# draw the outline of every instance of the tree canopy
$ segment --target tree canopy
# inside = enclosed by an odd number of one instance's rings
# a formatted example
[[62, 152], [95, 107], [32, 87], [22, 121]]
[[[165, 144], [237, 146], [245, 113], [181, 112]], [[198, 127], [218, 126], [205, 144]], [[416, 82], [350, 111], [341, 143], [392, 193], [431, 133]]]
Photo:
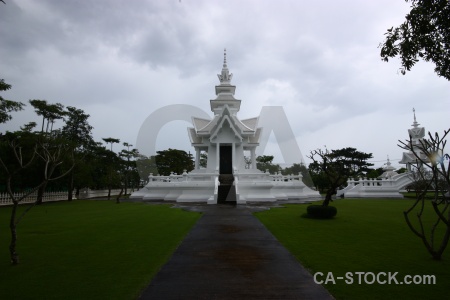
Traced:
[[258, 156], [256, 159], [256, 163], [257, 169], [263, 172], [267, 171], [272, 174], [274, 174], [281, 170], [281, 167], [278, 165], [273, 163], [274, 156], [270, 155], [261, 155], [263, 156]]
[[189, 154], [182, 150], [173, 149], [169, 148], [168, 150], [158, 151], [155, 159], [159, 174], [167, 176], [172, 172], [178, 174], [182, 174], [185, 169], [188, 173], [194, 169], [194, 164], [193, 159], [191, 154]]
[[386, 33], [386, 40], [380, 46], [381, 50], [380, 54], [383, 60], [387, 62], [391, 58], [398, 56], [400, 57], [402, 66], [400, 70], [403, 75], [412, 68], [421, 57], [426, 61], [432, 61], [435, 65], [435, 72], [450, 81], [450, 1], [446, 0], [411, 0], [411, 10], [405, 17], [406, 21], [397, 27], [388, 29]]
[[368, 167], [374, 165], [366, 161], [372, 157], [372, 153], [366, 153], [358, 151], [354, 148], [348, 147], [340, 149], [328, 151], [319, 149], [312, 151], [308, 157], [313, 160], [309, 167], [314, 179], [318, 178], [323, 181], [322, 184], [326, 185], [327, 189], [326, 196], [323, 205], [327, 206], [331, 200], [332, 195], [336, 193], [337, 188], [344, 184], [349, 178], [359, 176], [370, 170]]
[[[24, 105], [23, 103], [10, 100], [7, 100], [0, 96], [0, 124], [8, 121], [12, 118], [9, 112], [22, 110]], [[4, 82], [4, 79], [0, 79], [0, 91], [5, 91], [10, 89], [12, 86]]]

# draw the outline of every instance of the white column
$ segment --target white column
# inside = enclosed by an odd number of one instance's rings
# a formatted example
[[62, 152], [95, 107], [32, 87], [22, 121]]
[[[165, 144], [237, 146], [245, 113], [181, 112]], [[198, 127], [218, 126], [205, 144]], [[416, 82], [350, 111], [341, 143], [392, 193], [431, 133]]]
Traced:
[[235, 162], [236, 157], [235, 152], [236, 147], [234, 141], [232, 144], [232, 173], [234, 172]]
[[200, 167], [199, 163], [200, 157], [200, 149], [197, 147], [195, 147], [196, 154], [195, 163], [195, 170], [199, 169]]
[[220, 159], [219, 155], [221, 154], [219, 154], [220, 148], [220, 143], [217, 142], [216, 145], [216, 170], [219, 170], [220, 172]]
[[256, 169], [256, 162], [255, 151], [255, 147], [254, 147], [252, 148], [251, 149], [251, 169]]

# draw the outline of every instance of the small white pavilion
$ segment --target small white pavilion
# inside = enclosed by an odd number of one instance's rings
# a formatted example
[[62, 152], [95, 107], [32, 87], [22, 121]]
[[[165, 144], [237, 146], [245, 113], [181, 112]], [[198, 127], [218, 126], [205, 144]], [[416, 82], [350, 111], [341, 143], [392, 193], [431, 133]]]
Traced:
[[[222, 71], [218, 76], [220, 84], [215, 87], [216, 98], [210, 101], [210, 108], [214, 115], [211, 119], [192, 117], [193, 127], [187, 129], [191, 144], [195, 150], [195, 167], [192, 172], [167, 176], [154, 176], [150, 174], [148, 184], [140, 190], [132, 194], [130, 198], [146, 200], [158, 200], [182, 202], [206, 202], [210, 204], [225, 203], [230, 202], [244, 205], [248, 202], [271, 202], [283, 200], [295, 200], [303, 202], [315, 201], [320, 198], [320, 194], [305, 185], [300, 174], [286, 176], [279, 174], [271, 174], [262, 172], [256, 168], [256, 159], [255, 155], [263, 128], [258, 127], [258, 117], [241, 120], [237, 117], [242, 101], [234, 98], [236, 87], [231, 84], [232, 75], [229, 71], [225, 51]], [[206, 168], [201, 168], [200, 159], [202, 153], [208, 154]], [[244, 152], [250, 153], [250, 163], [245, 163]]]
[[380, 179], [389, 179], [398, 174], [395, 170], [396, 168], [392, 166], [388, 155], [386, 165], [383, 169], [384, 172], [377, 178]]

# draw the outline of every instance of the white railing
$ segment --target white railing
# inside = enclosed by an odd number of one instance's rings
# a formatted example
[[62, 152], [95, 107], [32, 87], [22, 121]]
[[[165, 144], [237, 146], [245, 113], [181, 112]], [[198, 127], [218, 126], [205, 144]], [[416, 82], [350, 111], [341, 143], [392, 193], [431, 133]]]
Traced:
[[[68, 192], [66, 191], [60, 191], [56, 192], [45, 192], [43, 196], [43, 202], [67, 200], [68, 198]], [[9, 194], [7, 193], [0, 193], [0, 205], [9, 205], [13, 204], [12, 199], [11, 199]], [[37, 197], [37, 191], [35, 191], [19, 202], [22, 203], [32, 203], [36, 201]], [[22, 192], [18, 193], [13, 193], [15, 199], [19, 199], [24, 196], [28, 192]]]
[[348, 181], [348, 186], [352, 186], [353, 187], [359, 184], [362, 186], [369, 187], [378, 187], [389, 186], [393, 186], [397, 185], [397, 180], [382, 178], [384, 179], [365, 178], [361, 178], [356, 180], [350, 179]]
[[282, 175], [281, 172], [278, 172], [278, 174], [270, 175], [270, 176], [272, 179], [272, 181], [278, 181], [285, 182], [297, 180], [298, 181], [302, 181], [302, 177], [304, 177], [300, 174], [296, 175], [291, 174], [289, 175]]
[[199, 181], [208, 181], [213, 180], [216, 175], [216, 173], [191, 173], [183, 172], [183, 174], [179, 175], [176, 174], [172, 172], [171, 175], [167, 176], [153, 175], [152, 172], [149, 176], [149, 183], [154, 182], [178, 182]]
[[[81, 189], [78, 196], [79, 199], [85, 199], [103, 197], [107, 197], [109, 192], [109, 190], [108, 189], [100, 190], [92, 190], [87, 188], [85, 189]], [[111, 189], [110, 197], [111, 196], [116, 196], [120, 194], [121, 190], [122, 189]]]
[[236, 174], [234, 178], [234, 180], [233, 184], [235, 188], [236, 200], [236, 202], [239, 202], [239, 198], [240, 198], [238, 186], [239, 186], [239, 175]]
[[214, 193], [214, 202], [217, 203], [218, 199], [218, 191], [220, 184], [219, 180], [219, 176], [217, 174], [214, 181], [215, 182]]
[[347, 181], [348, 185], [344, 189], [338, 190], [336, 196], [338, 197], [344, 194], [345, 196], [352, 195], [356, 193], [359, 195], [365, 194], [370, 195], [374, 195], [382, 193], [386, 194], [388, 190], [393, 197], [398, 197], [397, 196], [401, 189], [412, 182], [412, 179], [409, 173], [401, 173], [393, 176], [389, 178], [377, 179], [371, 179], [362, 177], [358, 179], [350, 179]]
[[[154, 175], [151, 173], [148, 178], [149, 180], [149, 184], [156, 183], [174, 183], [181, 182], [204, 181], [210, 181], [215, 180], [218, 172], [217, 170], [215, 173], [187, 173], [186, 170], [183, 174], [179, 175], [172, 172], [170, 175], [166, 176]], [[288, 175], [282, 175], [280, 171], [276, 174], [271, 174], [267, 172], [264, 173], [260, 172], [252, 172], [238, 173], [236, 168], [233, 173], [234, 177], [238, 177], [242, 181], [276, 181], [281, 182], [302, 181], [303, 176], [301, 174], [295, 175], [292, 174]]]

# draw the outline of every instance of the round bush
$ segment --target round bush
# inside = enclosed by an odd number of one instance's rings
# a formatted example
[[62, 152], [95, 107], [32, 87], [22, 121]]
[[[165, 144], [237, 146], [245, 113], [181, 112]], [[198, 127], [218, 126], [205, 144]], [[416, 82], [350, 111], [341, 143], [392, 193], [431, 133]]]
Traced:
[[307, 207], [307, 212], [308, 216], [315, 218], [322, 219], [328, 219], [332, 218], [337, 215], [337, 211], [336, 207], [332, 206], [312, 205], [311, 205]]

